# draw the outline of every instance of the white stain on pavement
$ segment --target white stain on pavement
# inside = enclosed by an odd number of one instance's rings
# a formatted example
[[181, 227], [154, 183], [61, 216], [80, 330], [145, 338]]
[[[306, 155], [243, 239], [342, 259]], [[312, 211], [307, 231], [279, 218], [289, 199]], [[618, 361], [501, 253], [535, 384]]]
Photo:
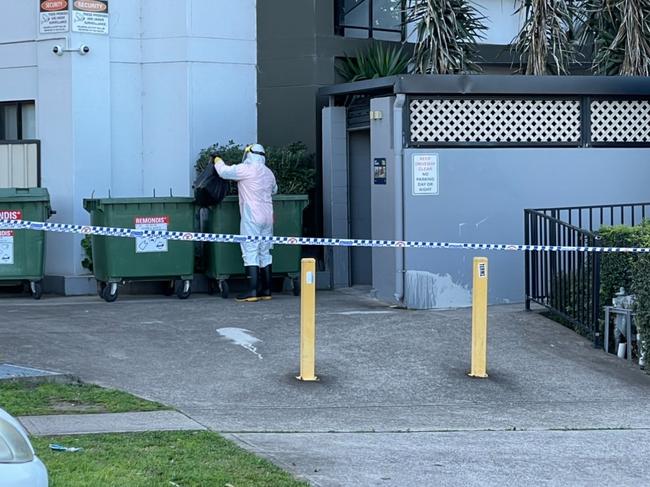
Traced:
[[387, 314], [391, 314], [394, 312], [390, 311], [346, 311], [342, 312], [337, 312], [333, 314], [340, 315], [348, 316], [357, 315], [372, 315]]
[[253, 336], [250, 331], [242, 328], [226, 327], [228, 328], [220, 328], [216, 330], [219, 335], [226, 339], [231, 341], [234, 344], [242, 347], [258, 356], [261, 361], [263, 358], [261, 354], [257, 352], [256, 343], [261, 342], [261, 340]]

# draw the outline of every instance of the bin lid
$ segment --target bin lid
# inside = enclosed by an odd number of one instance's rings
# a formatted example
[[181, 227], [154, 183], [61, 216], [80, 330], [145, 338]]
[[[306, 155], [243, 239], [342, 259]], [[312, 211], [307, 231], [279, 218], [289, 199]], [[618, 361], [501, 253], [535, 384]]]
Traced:
[[[273, 201], [308, 201], [309, 198], [308, 195], [298, 194], [277, 194], [273, 196]], [[238, 200], [238, 195], [230, 195], [226, 197], [225, 196], [224, 201], [234, 201]]]
[[87, 201], [96, 204], [106, 205], [117, 204], [146, 204], [157, 203], [155, 204], [164, 203], [193, 203], [195, 198], [189, 197], [137, 197], [129, 198], [131, 197], [119, 198], [87, 198], [83, 200], [85, 205]]
[[49, 191], [45, 188], [0, 188], [0, 203], [31, 202], [49, 202], [50, 198]]
[[279, 201], [308, 201], [309, 197], [305, 194], [278, 194], [273, 196], [273, 199]]

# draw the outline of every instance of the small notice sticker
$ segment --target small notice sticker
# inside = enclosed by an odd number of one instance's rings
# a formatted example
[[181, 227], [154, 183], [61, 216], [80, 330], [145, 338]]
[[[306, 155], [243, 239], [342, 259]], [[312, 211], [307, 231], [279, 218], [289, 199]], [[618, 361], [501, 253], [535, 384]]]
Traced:
[[[15, 230], [0, 230], [0, 265], [12, 265], [15, 263], [14, 254], [15, 245], [14, 244]], [[0, 210], [0, 219], [7, 220], [22, 220], [22, 212], [17, 210]]]
[[306, 284], [310, 285], [314, 283], [314, 276], [312, 272], [307, 272], [306, 275]]
[[14, 234], [13, 230], [0, 230], [0, 265], [14, 265]]
[[375, 158], [374, 161], [374, 184], [378, 184], [385, 185], [386, 183], [386, 158]]
[[487, 265], [484, 263], [479, 263], [479, 278], [486, 278], [487, 276]]
[[[143, 253], [164, 252], [168, 252], [168, 243], [167, 239], [160, 237], [153, 236], [151, 237], [140, 237], [135, 239], [136, 249], [136, 253]], [[170, 218], [167, 216], [159, 216], [155, 217], [135, 217], [135, 226], [136, 230], [153, 231], [167, 231]]]

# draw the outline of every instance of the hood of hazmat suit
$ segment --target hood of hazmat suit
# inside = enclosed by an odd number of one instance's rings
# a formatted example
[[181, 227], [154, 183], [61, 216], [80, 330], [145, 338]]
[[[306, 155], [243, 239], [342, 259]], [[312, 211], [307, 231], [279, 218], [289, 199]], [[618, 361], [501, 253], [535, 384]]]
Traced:
[[247, 146], [244, 151], [242, 159], [242, 163], [259, 164], [266, 165], [265, 151], [264, 147], [259, 144], [253, 144]]

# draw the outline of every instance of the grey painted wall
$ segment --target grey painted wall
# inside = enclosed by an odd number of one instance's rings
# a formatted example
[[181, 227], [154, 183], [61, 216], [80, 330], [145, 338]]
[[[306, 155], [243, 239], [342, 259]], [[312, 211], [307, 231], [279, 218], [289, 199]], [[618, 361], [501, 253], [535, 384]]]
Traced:
[[[474, 149], [406, 150], [404, 159], [405, 179], [405, 238], [409, 240], [492, 243], [523, 243], [523, 209], [527, 208], [637, 202], [650, 200], [650, 149], [531, 149], [497, 148], [491, 149]], [[471, 259], [480, 253], [456, 250], [407, 249], [405, 269], [428, 271], [438, 276], [437, 297], [438, 307], [470, 305]], [[522, 252], [480, 252], [490, 259], [490, 303], [522, 302], [524, 298], [524, 261]], [[439, 196], [412, 196], [412, 156], [419, 153], [437, 153], [439, 157]], [[378, 283], [391, 278], [390, 272], [373, 276]]]
[[[323, 129], [322, 142], [323, 207], [323, 218], [324, 236], [329, 237], [347, 238], [349, 234], [348, 215], [347, 129], [346, 124], [346, 109], [342, 107], [328, 107], [323, 109], [322, 116], [322, 125]], [[331, 279], [331, 285], [335, 287], [345, 287], [349, 285], [349, 249], [340, 247], [328, 247], [325, 252], [326, 268], [332, 270]]]
[[[395, 163], [393, 139], [393, 109], [394, 97], [385, 97], [371, 99], [371, 111], [382, 112], [382, 119], [371, 121], [371, 159], [369, 163], [370, 167], [375, 158], [385, 158], [387, 163], [386, 185], [372, 184], [371, 198], [372, 216], [372, 239], [394, 239], [396, 234], [393, 223], [395, 219], [395, 176], [397, 169]], [[390, 249], [376, 248], [372, 250], [373, 286], [378, 296], [390, 301], [394, 300], [396, 273], [395, 254], [403, 251], [398, 249]], [[374, 179], [371, 169], [370, 178]]]
[[[348, 131], [348, 169], [350, 238], [365, 239], [370, 239], [372, 234], [371, 227], [371, 205], [372, 173], [370, 152], [371, 148], [370, 129]], [[350, 272], [352, 285], [372, 285], [372, 252], [371, 248], [358, 247], [350, 249]]]
[[334, 35], [334, 0], [259, 0], [257, 4], [258, 50], [258, 135], [260, 140], [269, 145], [281, 145], [299, 140], [304, 142], [313, 150], [317, 150], [317, 130], [316, 123], [319, 107], [317, 97], [318, 88], [338, 82], [334, 66], [334, 58], [353, 53], [368, 45], [368, 40], [346, 38]]

